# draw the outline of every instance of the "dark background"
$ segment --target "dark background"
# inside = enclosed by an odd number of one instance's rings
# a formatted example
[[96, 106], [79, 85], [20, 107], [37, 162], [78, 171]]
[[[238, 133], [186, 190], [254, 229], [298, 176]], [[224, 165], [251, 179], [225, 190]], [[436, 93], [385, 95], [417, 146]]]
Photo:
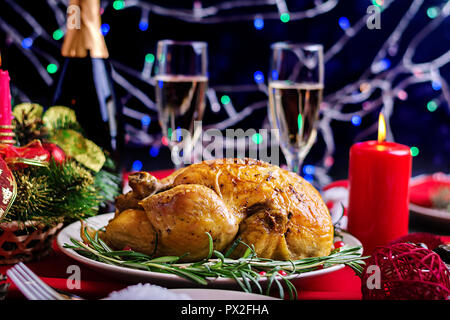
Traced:
[[[278, 41], [315, 42], [324, 44], [325, 52], [345, 33], [339, 23], [340, 17], [346, 17], [351, 25], [365, 15], [367, 8], [373, 2], [362, 0], [341, 0], [337, 6], [330, 11], [313, 18], [283, 23], [278, 19], [264, 19], [264, 27], [258, 31], [251, 20], [206, 24], [185, 22], [168, 16], [163, 16], [150, 12], [147, 31], [140, 31], [141, 10], [135, 6], [116, 11], [112, 5], [113, 1], [102, 1], [105, 10], [102, 16], [102, 23], [109, 23], [110, 29], [105, 38], [113, 66], [123, 65], [138, 72], [142, 70], [146, 53], [155, 53], [155, 46], [158, 39], [197, 40], [207, 41], [209, 46], [209, 64], [210, 86], [217, 89], [218, 98], [224, 94], [229, 95], [235, 108], [239, 110], [252, 103], [267, 98], [263, 92], [256, 90], [248, 92], [228, 92], [222, 88], [226, 85], [255, 85], [254, 71], [262, 71], [267, 76], [271, 43]], [[406, 89], [408, 97], [404, 102], [396, 98], [394, 112], [390, 120], [394, 141], [419, 148], [420, 152], [414, 159], [413, 175], [438, 171], [449, 172], [450, 162], [450, 111], [443, 94], [446, 84], [442, 83], [442, 88], [433, 88], [430, 81], [411, 86]], [[381, 30], [371, 30], [364, 28], [354, 37], [326, 64], [325, 97], [359, 78], [370, 65], [386, 39], [391, 33], [413, 1], [399, 0], [394, 2], [381, 14]], [[46, 107], [50, 106], [60, 70], [52, 75], [53, 84], [47, 85], [37, 73], [32, 63], [23, 53], [25, 49], [11, 41], [11, 35], [0, 27], [0, 45], [4, 66], [10, 72], [15, 103], [28, 100], [39, 103]], [[362, 118], [360, 126], [353, 125], [350, 121], [335, 121], [331, 123], [336, 147], [333, 164], [328, 172], [332, 179], [347, 178], [349, 148], [357, 140], [376, 139], [376, 132], [363, 136], [359, 135], [376, 122], [380, 108]], [[421, 42], [413, 58], [413, 62], [428, 62], [448, 52], [450, 40], [450, 20], [448, 16], [443, 23]], [[129, 144], [123, 161], [125, 168], [131, 169], [135, 160], [142, 161], [144, 171], [171, 167], [167, 148], [162, 147], [157, 156], [149, 155], [150, 146]], [[427, 14], [428, 7], [442, 7], [445, 1], [426, 0], [401, 37], [397, 56], [389, 57], [392, 69], [397, 65], [410, 41], [432, 20]], [[44, 0], [17, 0], [16, 3], [33, 16], [50, 36], [59, 27], [52, 10]], [[0, 4], [0, 18], [19, 32], [22, 37], [32, 36], [34, 30], [24, 21], [24, 17], [2, 0]], [[137, 99], [127, 97], [127, 91], [117, 86], [117, 94], [129, 108], [151, 115], [151, 121], [148, 132], [156, 135], [160, 131], [155, 113], [150, 111]], [[47, 53], [58, 60], [60, 66], [63, 60], [59, 52], [62, 41], [49, 41], [37, 36], [30, 51]], [[226, 17], [231, 15], [276, 12], [275, 6], [253, 6], [218, 12], [217, 17]], [[260, 129], [268, 112], [263, 108], [238, 123], [235, 127]], [[304, 163], [319, 165], [325, 151], [324, 140], [320, 137]], [[154, 99], [153, 87], [135, 77], [117, 71], [150, 98]], [[165, 7], [192, 9], [193, 1], [166, 1], [150, 1]], [[286, 1], [291, 12], [307, 9], [314, 6], [314, 1]], [[218, 113], [206, 112], [205, 123], [215, 123], [227, 117], [223, 109]], [[438, 107], [433, 113], [427, 110], [427, 103], [433, 99], [439, 99]], [[448, 82], [450, 75], [450, 63], [440, 69], [441, 74]], [[346, 106], [342, 112], [353, 112], [361, 108], [362, 104]], [[224, 1], [202, 1], [204, 8]], [[138, 120], [127, 119], [128, 123], [137, 128], [141, 126]], [[38, 55], [42, 65], [47, 66], [46, 59]], [[369, 99], [376, 99], [380, 94], [379, 89]]]

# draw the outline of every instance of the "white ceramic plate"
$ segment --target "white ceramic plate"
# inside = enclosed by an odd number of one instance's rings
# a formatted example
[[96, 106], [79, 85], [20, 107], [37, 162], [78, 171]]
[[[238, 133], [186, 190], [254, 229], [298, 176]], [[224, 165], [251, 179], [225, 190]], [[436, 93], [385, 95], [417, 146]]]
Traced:
[[[432, 208], [420, 206], [410, 202], [409, 208], [412, 213], [427, 219], [428, 220], [441, 225], [445, 225], [450, 227], [450, 215], [449, 211]], [[415, 177], [410, 180], [410, 188], [412, 188], [416, 185], [421, 184], [423, 180], [429, 177], [428, 175], [420, 175]], [[450, 180], [450, 175], [440, 174], [437, 179], [446, 179]]]
[[168, 289], [175, 293], [180, 293], [188, 295], [192, 300], [281, 300], [277, 298], [265, 295], [255, 294], [238, 291], [229, 290], [211, 289], [200, 289], [194, 288], [192, 289], [187, 288], [183, 289]]
[[[57, 243], [59, 247], [65, 254], [79, 262], [98, 271], [119, 279], [129, 283], [148, 282], [170, 288], [178, 287], [176, 288], [204, 287], [191, 281], [175, 275], [134, 269], [112, 265], [90, 259], [83, 256], [71, 249], [63, 248], [64, 244], [71, 244], [70, 238], [81, 241], [80, 232], [81, 223], [78, 221], [69, 225], [59, 232], [57, 239]], [[291, 276], [290, 279], [299, 279], [315, 277], [342, 269], [345, 265], [336, 265], [331, 267], [319, 270], [313, 271]], [[86, 221], [88, 225], [98, 229], [107, 225], [109, 220], [113, 219], [114, 213], [110, 213], [88, 218]], [[238, 284], [233, 279], [223, 278], [209, 279], [209, 287], [218, 288], [230, 288], [235, 289], [240, 288]], [[343, 233], [343, 242], [350, 246], [362, 246], [360, 241], [348, 233]], [[261, 286], [268, 282], [266, 278], [260, 280]]]
[[410, 203], [409, 206], [410, 211], [415, 214], [422, 217], [439, 224], [442, 225], [444, 224], [450, 226], [450, 213], [446, 211], [425, 207], [420, 206], [412, 203]]

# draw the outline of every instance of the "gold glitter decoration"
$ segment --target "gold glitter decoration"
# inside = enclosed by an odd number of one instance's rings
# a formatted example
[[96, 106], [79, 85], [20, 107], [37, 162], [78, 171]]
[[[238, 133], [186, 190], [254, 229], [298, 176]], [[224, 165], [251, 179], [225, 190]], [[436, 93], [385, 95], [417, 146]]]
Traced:
[[56, 131], [50, 140], [55, 143], [63, 149], [65, 153], [73, 158], [88, 168], [96, 172], [100, 171], [106, 161], [106, 157], [100, 147], [99, 147], [89, 139], [84, 138], [81, 134], [74, 130], [70, 129], [64, 129]]

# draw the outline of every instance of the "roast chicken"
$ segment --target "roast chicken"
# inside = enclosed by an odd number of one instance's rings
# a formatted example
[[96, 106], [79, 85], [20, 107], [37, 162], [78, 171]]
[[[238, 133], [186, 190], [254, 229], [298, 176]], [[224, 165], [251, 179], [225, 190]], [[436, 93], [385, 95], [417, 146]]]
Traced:
[[[182, 261], [197, 261], [206, 257], [209, 251], [209, 233], [213, 240], [214, 249], [223, 252], [227, 251], [238, 237], [246, 244], [253, 247], [259, 257], [280, 260], [290, 260], [329, 255], [333, 245], [333, 227], [329, 212], [317, 190], [298, 175], [261, 161], [247, 158], [243, 159], [223, 159], [201, 162], [178, 170], [166, 178], [159, 180], [146, 172], [138, 172], [129, 176], [131, 191], [116, 198], [116, 213], [101, 236], [112, 248], [119, 249], [129, 247], [133, 250], [154, 256], [182, 256]], [[231, 257], [239, 258], [247, 248], [244, 244], [239, 244], [232, 253]]]

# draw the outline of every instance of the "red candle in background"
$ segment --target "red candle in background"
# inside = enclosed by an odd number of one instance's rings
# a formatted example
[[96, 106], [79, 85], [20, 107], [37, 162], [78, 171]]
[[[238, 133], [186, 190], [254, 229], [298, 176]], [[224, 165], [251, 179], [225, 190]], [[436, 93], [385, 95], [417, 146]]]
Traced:
[[[8, 71], [0, 70], [0, 143], [13, 143], [12, 125], [11, 127], [12, 121], [11, 93], [10, 90], [10, 79]], [[1, 65], [1, 55], [0, 57], [0, 67]]]
[[397, 238], [408, 233], [409, 209], [409, 183], [412, 166], [412, 158], [409, 147], [401, 144], [390, 142], [385, 142], [386, 128], [383, 115], [380, 114], [378, 141], [369, 141], [355, 144], [350, 148], [349, 182], [348, 231], [355, 236], [362, 242], [364, 249], [364, 254], [370, 254], [376, 246], [384, 245]]

